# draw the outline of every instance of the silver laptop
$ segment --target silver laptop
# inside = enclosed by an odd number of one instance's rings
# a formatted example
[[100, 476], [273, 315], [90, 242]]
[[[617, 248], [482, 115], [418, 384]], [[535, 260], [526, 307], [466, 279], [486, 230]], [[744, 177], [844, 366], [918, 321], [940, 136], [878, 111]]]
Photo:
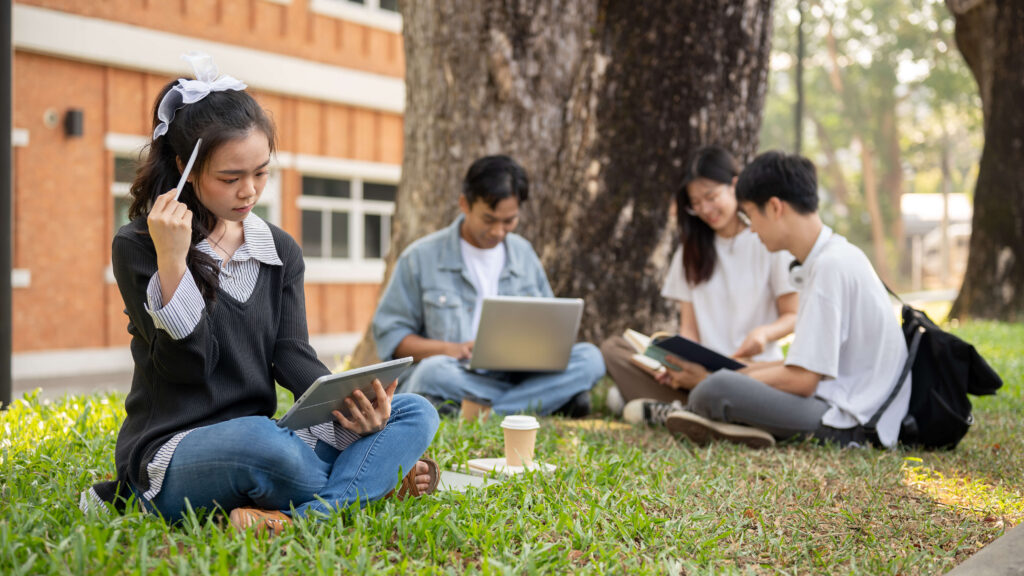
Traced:
[[516, 297], [492, 297], [484, 299], [477, 335], [468, 369], [476, 370], [547, 372], [565, 370], [568, 365], [572, 347], [575, 343], [583, 311], [583, 299]]

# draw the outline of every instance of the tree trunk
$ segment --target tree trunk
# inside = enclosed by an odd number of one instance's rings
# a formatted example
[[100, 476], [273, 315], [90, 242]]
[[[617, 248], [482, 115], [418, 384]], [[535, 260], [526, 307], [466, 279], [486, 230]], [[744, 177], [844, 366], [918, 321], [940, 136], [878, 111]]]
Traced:
[[888, 195], [890, 226], [890, 235], [895, 247], [895, 256], [894, 260], [897, 272], [894, 277], [900, 278], [900, 266], [904, 259], [904, 229], [901, 206], [904, 180], [900, 142], [899, 123], [897, 117], [897, 109], [898, 103], [897, 99], [892, 99], [887, 106], [882, 116], [881, 137], [885, 148], [886, 162], [886, 171], [883, 180], [884, 192]]
[[860, 140], [860, 145], [862, 165], [862, 174], [865, 202], [871, 221], [871, 230], [873, 253], [873, 263], [877, 273], [884, 281], [889, 282], [889, 271], [885, 251], [885, 239], [884, 222], [879, 203], [875, 163], [875, 156], [868, 142]]
[[827, 160], [824, 168], [830, 179], [835, 203], [840, 206], [839, 215], [845, 217], [848, 213], [848, 209], [850, 201], [850, 195], [847, 185], [846, 179], [839, 161], [835, 146], [824, 125], [816, 118], [811, 117], [816, 129], [818, 141]]
[[[670, 209], [688, 154], [702, 144], [718, 143], [747, 160], [755, 153], [766, 86], [771, 20], [771, 0], [677, 0], [647, 3], [581, 0], [417, 0], [403, 3], [407, 98], [404, 159], [386, 278], [399, 253], [417, 238], [445, 226], [454, 218], [463, 175], [473, 160], [487, 154], [507, 153], [525, 166], [531, 181], [530, 199], [521, 208], [519, 232], [535, 245], [556, 295], [586, 300], [580, 339], [596, 342], [629, 326], [642, 330], [665, 326], [672, 316], [658, 293], [677, 233]], [[365, 336], [353, 359], [362, 364], [375, 358], [371, 340]]]
[[956, 19], [956, 38], [958, 46], [979, 84], [985, 117], [985, 141], [974, 198], [974, 208], [969, 256], [963, 284], [951, 311], [950, 316], [998, 319], [1011, 322], [1024, 319], [1024, 164], [1021, 160], [1024, 149], [1024, 115], [1019, 107], [1024, 98], [1024, 3], [1007, 0], [946, 0]]

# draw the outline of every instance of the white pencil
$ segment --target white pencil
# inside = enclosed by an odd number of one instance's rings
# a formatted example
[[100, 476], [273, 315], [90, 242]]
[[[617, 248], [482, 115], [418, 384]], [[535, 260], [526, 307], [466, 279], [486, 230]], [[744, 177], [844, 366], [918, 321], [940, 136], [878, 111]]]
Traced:
[[177, 201], [182, 189], [186, 182], [198, 153], [202, 140], [203, 139], [199, 138], [181, 176], [176, 189], [174, 200]]

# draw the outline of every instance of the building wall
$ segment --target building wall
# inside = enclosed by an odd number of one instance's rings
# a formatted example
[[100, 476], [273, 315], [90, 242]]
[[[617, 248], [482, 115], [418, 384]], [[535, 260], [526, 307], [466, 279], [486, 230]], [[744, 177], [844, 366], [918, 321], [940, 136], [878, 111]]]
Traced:
[[89, 17], [121, 22], [138, 26], [298, 57], [303, 59], [397, 77], [404, 77], [404, 56], [400, 33], [379, 29], [315, 12], [315, 5], [330, 7], [332, 1], [341, 3], [345, 0], [292, 0], [284, 2], [259, 0], [18, 0], [17, 4], [35, 6]]
[[[28, 133], [28, 143], [14, 149], [14, 268], [28, 272], [30, 280], [13, 290], [14, 352], [125, 346], [129, 340], [121, 297], [110, 276], [110, 244], [114, 226], [113, 171], [115, 154], [106, 143], [111, 134], [146, 138], [151, 132], [152, 103], [169, 76], [21, 50], [16, 48], [14, 58], [14, 128]], [[265, 1], [104, 1], [100, 2], [27, 1], [19, 3], [69, 11], [243, 44], [381, 73], [401, 75], [401, 36], [305, 12], [307, 3], [297, 0], [284, 5]], [[286, 159], [306, 156], [400, 167], [402, 154], [402, 117], [397, 113], [251, 90], [278, 124], [278, 155]], [[307, 275], [307, 312], [311, 334], [361, 333], [369, 322], [379, 290], [379, 279], [361, 278], [354, 281], [318, 280]], [[300, 198], [302, 177], [297, 161], [283, 161], [280, 166], [280, 225], [297, 239], [301, 238]], [[79, 138], [64, 135], [63, 116], [72, 107], [84, 113], [84, 133]], [[272, 24], [283, 13], [284, 23]], [[47, 122], [56, 113], [56, 126]]]

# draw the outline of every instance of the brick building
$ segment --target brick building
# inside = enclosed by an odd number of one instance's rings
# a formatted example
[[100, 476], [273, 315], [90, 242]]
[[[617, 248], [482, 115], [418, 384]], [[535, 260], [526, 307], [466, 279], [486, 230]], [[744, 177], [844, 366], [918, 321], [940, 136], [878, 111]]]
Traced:
[[13, 337], [15, 378], [47, 373], [99, 370], [130, 365], [126, 315], [109, 267], [112, 232], [126, 221], [128, 188], [140, 150], [151, 134], [150, 114], [157, 92], [170, 79], [191, 74], [180, 54], [193, 49], [212, 54], [221, 71], [241, 79], [277, 121], [279, 140], [272, 176], [258, 208], [260, 215], [284, 228], [302, 243], [307, 262], [306, 291], [310, 333], [321, 351], [353, 342], [371, 318], [383, 273], [403, 146], [402, 112], [405, 98], [401, 18], [389, 0], [19, 0], [13, 4], [13, 180]]

